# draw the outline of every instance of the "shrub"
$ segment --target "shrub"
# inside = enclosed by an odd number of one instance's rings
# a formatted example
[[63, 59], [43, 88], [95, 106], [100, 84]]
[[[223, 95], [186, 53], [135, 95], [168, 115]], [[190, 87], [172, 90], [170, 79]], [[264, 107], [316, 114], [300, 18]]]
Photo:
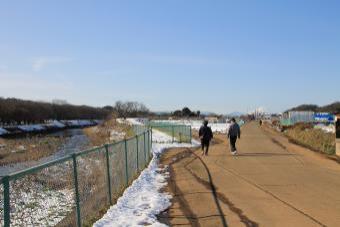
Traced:
[[315, 151], [333, 155], [334, 153], [335, 155], [335, 134], [333, 133], [326, 133], [320, 129], [315, 129], [309, 124], [298, 124], [293, 127], [285, 131], [285, 134], [289, 137], [291, 141], [306, 147]]

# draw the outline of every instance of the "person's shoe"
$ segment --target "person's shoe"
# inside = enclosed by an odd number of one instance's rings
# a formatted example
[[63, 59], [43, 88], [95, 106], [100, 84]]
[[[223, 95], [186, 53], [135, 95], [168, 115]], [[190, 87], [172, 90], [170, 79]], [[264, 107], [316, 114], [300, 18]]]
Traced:
[[231, 151], [232, 155], [235, 155], [233, 156], [237, 155], [237, 151], [236, 150], [232, 152]]

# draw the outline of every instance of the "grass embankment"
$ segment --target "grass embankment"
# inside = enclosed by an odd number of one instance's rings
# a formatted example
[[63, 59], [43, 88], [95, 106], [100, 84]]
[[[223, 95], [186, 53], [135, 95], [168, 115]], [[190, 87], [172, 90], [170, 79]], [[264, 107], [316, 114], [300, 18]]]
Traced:
[[5, 165], [34, 160], [38, 160], [44, 157], [51, 155], [61, 148], [65, 141], [65, 137], [41, 136], [31, 136], [31, 137], [11, 139], [0, 139], [0, 144], [3, 147], [0, 147], [0, 165]]
[[[0, 165], [6, 165], [28, 161], [35, 161], [48, 156], [52, 155], [56, 152], [62, 148], [63, 144], [65, 144], [67, 137], [61, 136], [37, 135], [33, 135], [22, 138], [6, 139], [0, 138]], [[85, 133], [89, 138], [91, 143], [90, 146], [100, 146], [107, 143], [111, 143], [134, 135], [132, 127], [127, 124], [121, 124], [117, 123], [115, 119], [111, 119], [106, 121], [102, 124], [95, 127], [87, 128], [83, 129]]]
[[312, 125], [308, 124], [299, 124], [287, 129], [284, 133], [289, 139], [292, 142], [303, 146], [315, 151], [320, 152], [331, 155], [335, 154], [335, 134], [333, 133], [327, 133], [323, 131], [320, 129], [314, 129]]
[[92, 146], [101, 146], [105, 144], [112, 143], [113, 143], [120, 140], [134, 136], [134, 132], [131, 126], [127, 124], [122, 124], [117, 122], [115, 118], [112, 118], [97, 126], [84, 129], [85, 134], [87, 135], [90, 140]]

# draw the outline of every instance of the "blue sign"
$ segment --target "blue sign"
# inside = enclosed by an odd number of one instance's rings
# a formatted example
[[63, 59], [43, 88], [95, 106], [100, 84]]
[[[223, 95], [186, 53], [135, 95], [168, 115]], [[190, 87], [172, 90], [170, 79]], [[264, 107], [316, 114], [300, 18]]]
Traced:
[[335, 116], [331, 114], [327, 113], [315, 113], [314, 116], [314, 121], [317, 122], [334, 122], [335, 120]]

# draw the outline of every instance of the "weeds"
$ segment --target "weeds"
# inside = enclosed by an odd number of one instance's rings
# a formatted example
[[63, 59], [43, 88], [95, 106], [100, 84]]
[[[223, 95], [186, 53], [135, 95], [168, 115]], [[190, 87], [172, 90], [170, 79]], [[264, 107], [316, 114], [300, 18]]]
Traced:
[[[116, 120], [115, 118], [111, 118], [103, 123], [103, 124], [93, 127], [84, 129], [85, 134], [87, 135], [90, 140], [92, 146], [102, 146], [103, 144], [112, 143], [122, 139], [134, 136], [134, 134], [133, 130], [131, 126], [127, 124], [119, 124]], [[113, 133], [111, 132], [118, 132], [117, 135], [112, 135]]]
[[15, 163], [42, 159], [40, 158], [46, 157], [56, 152], [65, 142], [65, 137], [58, 137], [46, 136], [42, 137], [38, 136], [34, 136], [32, 137], [21, 138], [13, 139], [0, 139], [0, 144], [5, 144], [5, 146], [0, 149], [0, 165], [6, 165]]
[[309, 124], [298, 124], [286, 130], [285, 133], [291, 141], [298, 144], [306, 147], [315, 151], [324, 153], [332, 155], [335, 154], [335, 134], [333, 133], [326, 133], [320, 129], [315, 129]]

